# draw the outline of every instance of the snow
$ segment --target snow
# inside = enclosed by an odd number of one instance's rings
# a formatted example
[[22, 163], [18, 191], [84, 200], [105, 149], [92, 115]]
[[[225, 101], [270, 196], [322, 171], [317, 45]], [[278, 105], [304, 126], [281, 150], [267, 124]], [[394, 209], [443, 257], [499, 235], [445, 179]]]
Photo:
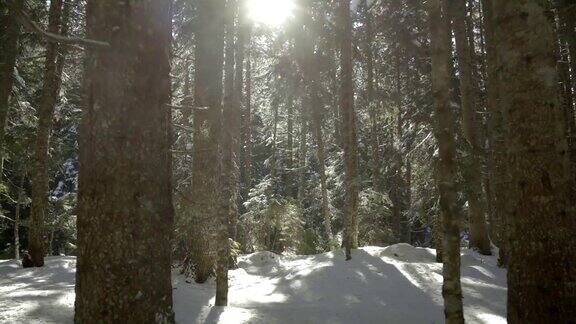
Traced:
[[[174, 307], [177, 323], [444, 323], [441, 292], [442, 266], [435, 262], [435, 250], [413, 247], [407, 244], [397, 244], [386, 247], [365, 247], [353, 251], [353, 260], [346, 262], [342, 251], [306, 256], [282, 256], [269, 252], [259, 252], [239, 257], [239, 268], [230, 271], [229, 307], [213, 307], [215, 287], [213, 280], [201, 286], [173, 270]], [[75, 257], [49, 257], [44, 268], [23, 269], [14, 261], [0, 261], [0, 323], [73, 323]], [[506, 271], [497, 267], [496, 256], [481, 256], [469, 250], [462, 250], [462, 280], [466, 321], [470, 323], [506, 323]]]

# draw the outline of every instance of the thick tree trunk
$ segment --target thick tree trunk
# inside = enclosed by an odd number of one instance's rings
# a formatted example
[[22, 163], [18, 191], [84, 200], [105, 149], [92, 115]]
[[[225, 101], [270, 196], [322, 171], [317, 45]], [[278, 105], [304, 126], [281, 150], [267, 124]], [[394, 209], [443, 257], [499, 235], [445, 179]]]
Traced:
[[464, 323], [461, 286], [460, 279], [460, 255], [459, 224], [461, 217], [457, 204], [457, 197], [455, 180], [457, 165], [455, 161], [454, 118], [450, 102], [451, 74], [451, 54], [449, 20], [447, 9], [444, 0], [430, 0], [429, 5], [429, 16], [431, 35], [432, 81], [432, 90], [435, 101], [436, 112], [435, 133], [439, 148], [439, 159], [437, 173], [437, 181], [440, 198], [440, 209], [442, 217], [443, 231], [443, 282], [442, 293], [444, 300], [446, 323]]
[[482, 169], [481, 165], [482, 155], [482, 147], [479, 136], [480, 123], [477, 116], [478, 88], [474, 81], [473, 62], [473, 49], [470, 45], [466, 28], [466, 3], [461, 0], [451, 0], [451, 9], [458, 61], [462, 115], [462, 126], [467, 145], [467, 154], [463, 164], [464, 168], [463, 173], [466, 182], [465, 186], [468, 203], [470, 238], [470, 247], [485, 255], [491, 255], [490, 241], [486, 225], [482, 188]]
[[356, 122], [356, 117], [354, 109], [354, 100], [352, 54], [352, 22], [350, 14], [350, 0], [339, 0], [339, 26], [341, 58], [341, 72], [340, 101], [339, 105], [342, 118], [342, 130], [345, 171], [345, 178], [344, 182], [345, 188], [344, 217], [345, 221], [344, 240], [344, 244], [346, 251], [346, 259], [351, 260], [351, 250], [358, 247], [358, 221], [357, 217], [358, 195], [358, 169]]
[[88, 52], [85, 91], [86, 103], [84, 107], [80, 136], [78, 212], [78, 257], [76, 281], [75, 323], [173, 323], [171, 275], [171, 254], [173, 230], [173, 218], [170, 139], [171, 111], [166, 107], [170, 102], [170, 73], [171, 11], [165, 1], [155, 0], [125, 3], [112, 0], [89, 0], [87, 4], [87, 38], [110, 42], [110, 49]]
[[197, 2], [197, 21], [195, 56], [195, 106], [194, 115], [192, 188], [191, 197], [193, 204], [189, 237], [196, 282], [203, 283], [208, 279], [214, 264], [213, 246], [214, 238], [214, 222], [218, 217], [219, 210], [218, 205], [220, 194], [219, 182], [220, 162], [219, 145], [221, 125], [223, 57], [224, 45], [224, 30], [225, 2], [221, 0], [202, 0]]
[[1, 17], [0, 26], [0, 178], [2, 174], [4, 157], [4, 140], [6, 121], [8, 113], [9, 101], [13, 86], [14, 76], [14, 71], [18, 54], [18, 44], [20, 33], [20, 24], [18, 23], [16, 13], [23, 9], [24, 1], [12, 1], [4, 2], [0, 3], [0, 13]]
[[523, 1], [494, 1], [497, 66], [503, 109], [506, 120], [506, 160], [510, 182], [506, 211], [509, 254], [508, 273], [508, 323], [559, 323], [576, 317], [576, 265], [576, 238], [573, 234], [576, 224], [576, 216], [574, 212], [574, 181], [571, 171], [562, 110], [558, 97], [556, 48], [553, 22], [550, 18], [549, 5], [546, 1], [527, 0]]
[[[50, 135], [52, 130], [54, 109], [57, 103], [65, 57], [63, 52], [59, 52], [59, 46], [55, 43], [49, 41], [46, 45], [46, 58], [44, 70], [43, 88], [37, 114], [38, 120], [34, 157], [34, 167], [31, 171], [32, 179], [32, 188], [31, 193], [32, 203], [30, 216], [29, 239], [29, 245], [28, 249], [34, 266], [39, 267], [44, 266], [45, 244], [45, 227], [44, 220], [47, 209], [49, 184], [48, 165], [48, 156]], [[48, 31], [55, 34], [65, 34], [65, 28], [66, 22], [62, 23], [63, 0], [52, 0], [50, 4]], [[69, 3], [65, 5], [69, 8]]]

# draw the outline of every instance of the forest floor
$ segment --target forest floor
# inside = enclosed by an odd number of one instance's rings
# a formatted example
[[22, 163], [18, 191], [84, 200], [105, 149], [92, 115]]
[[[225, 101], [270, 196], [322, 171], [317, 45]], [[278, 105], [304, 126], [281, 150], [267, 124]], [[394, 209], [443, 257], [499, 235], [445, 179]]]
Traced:
[[[213, 280], [201, 286], [173, 271], [174, 307], [177, 323], [443, 323], [441, 287], [442, 282], [441, 265], [435, 262], [434, 249], [416, 248], [406, 244], [398, 244], [387, 247], [365, 247], [353, 251], [353, 261], [345, 261], [342, 251], [306, 256], [279, 256], [269, 252], [261, 252], [239, 257], [238, 269], [230, 271], [229, 307], [213, 307], [215, 284]], [[0, 261], [0, 323], [69, 323], [73, 322], [74, 285], [76, 261], [74, 257], [48, 257], [45, 268], [23, 269], [14, 261]], [[506, 271], [496, 266], [496, 256], [482, 256], [468, 250], [462, 250], [462, 280], [466, 321], [470, 323], [506, 323]]]

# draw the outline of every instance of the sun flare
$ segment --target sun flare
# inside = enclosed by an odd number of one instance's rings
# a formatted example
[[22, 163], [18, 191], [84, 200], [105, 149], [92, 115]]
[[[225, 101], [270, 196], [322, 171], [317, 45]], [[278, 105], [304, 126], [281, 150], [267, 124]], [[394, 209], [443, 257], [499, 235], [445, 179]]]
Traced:
[[294, 4], [293, 0], [248, 0], [248, 15], [254, 22], [273, 27], [279, 26], [287, 20], [292, 14], [294, 8]]

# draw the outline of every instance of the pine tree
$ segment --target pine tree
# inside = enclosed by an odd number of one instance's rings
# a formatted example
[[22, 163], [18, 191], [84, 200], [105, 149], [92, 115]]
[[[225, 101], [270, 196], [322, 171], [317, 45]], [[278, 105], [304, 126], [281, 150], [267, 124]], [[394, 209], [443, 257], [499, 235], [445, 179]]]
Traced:
[[[48, 173], [48, 162], [49, 140], [53, 122], [53, 114], [58, 98], [65, 55], [59, 48], [58, 43], [48, 42], [46, 46], [46, 56], [42, 94], [38, 111], [38, 124], [34, 160], [34, 167], [32, 171], [32, 193], [31, 222], [28, 249], [35, 267], [44, 266], [45, 242], [44, 220], [47, 207], [49, 178]], [[54, 0], [50, 2], [48, 31], [55, 34], [66, 34], [66, 23], [62, 16], [63, 8], [63, 0]], [[71, 8], [68, 1], [66, 5], [68, 12]]]
[[214, 266], [213, 246], [214, 240], [214, 222], [218, 217], [219, 190], [220, 162], [219, 148], [221, 124], [223, 65], [225, 10], [225, 2], [221, 0], [202, 0], [197, 2], [197, 22], [195, 56], [195, 104], [194, 115], [192, 188], [191, 192], [192, 210], [189, 238], [189, 246], [191, 250], [194, 267], [196, 282], [202, 283], [207, 280]]
[[477, 111], [478, 97], [478, 88], [475, 82], [473, 71], [473, 56], [474, 49], [469, 42], [468, 34], [472, 32], [466, 29], [467, 10], [465, 2], [460, 0], [451, 0], [451, 7], [453, 24], [458, 62], [462, 113], [462, 126], [467, 148], [466, 157], [463, 163], [464, 168], [463, 172], [466, 182], [465, 186], [468, 203], [470, 230], [470, 247], [478, 250], [480, 254], [491, 255], [490, 242], [486, 226], [482, 187], [482, 170], [481, 166], [482, 154], [482, 145], [480, 141], [480, 124]]
[[576, 266], [576, 238], [573, 234], [576, 224], [574, 212], [574, 183], [570, 165], [563, 113], [558, 97], [559, 93], [557, 79], [554, 25], [549, 16], [549, 4], [543, 1], [530, 0], [521, 2], [513, 1], [494, 1], [497, 66], [502, 108], [506, 119], [506, 154], [505, 158], [510, 183], [505, 212], [506, 216], [508, 240], [508, 323], [532, 323], [563, 322], [576, 317]]
[[351, 260], [351, 249], [357, 248], [358, 244], [358, 221], [357, 217], [358, 199], [358, 173], [357, 169], [358, 165], [357, 148], [356, 123], [356, 115], [354, 109], [353, 71], [352, 62], [352, 21], [350, 15], [350, 0], [340, 0], [338, 9], [339, 17], [339, 30], [341, 58], [340, 93], [340, 101], [339, 105], [342, 118], [343, 148], [344, 153], [345, 175], [345, 192], [344, 215], [345, 219], [344, 240], [344, 244], [346, 251], [346, 259]]
[[450, 34], [447, 8], [444, 0], [434, 0], [429, 2], [429, 15], [431, 39], [432, 77], [432, 88], [435, 104], [435, 136], [437, 140], [439, 149], [439, 158], [437, 172], [437, 183], [440, 196], [440, 210], [442, 217], [443, 239], [442, 255], [443, 265], [443, 279], [442, 293], [444, 300], [444, 311], [447, 324], [464, 323], [461, 286], [460, 281], [460, 241], [459, 232], [460, 212], [457, 205], [457, 195], [455, 183], [456, 171], [454, 129], [454, 118], [450, 102], [451, 76], [451, 58]]
[[89, 0], [87, 4], [87, 38], [109, 42], [108, 48], [89, 50], [86, 66], [85, 102], [80, 137], [80, 170], [77, 214], [78, 242], [75, 312], [75, 323], [173, 323], [171, 275], [171, 256], [173, 225], [170, 137], [171, 110], [167, 107], [170, 102], [170, 85], [171, 11], [166, 2], [159, 0], [125, 3], [112, 0]]

